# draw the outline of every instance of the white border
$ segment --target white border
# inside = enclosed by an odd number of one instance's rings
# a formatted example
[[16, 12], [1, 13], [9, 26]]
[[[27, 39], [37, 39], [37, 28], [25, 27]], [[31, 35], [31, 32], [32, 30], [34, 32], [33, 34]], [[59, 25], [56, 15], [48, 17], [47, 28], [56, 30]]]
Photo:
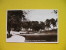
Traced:
[[57, 36], [57, 42], [7, 42], [7, 13], [8, 11], [17, 10], [55, 10], [60, 11], [57, 9], [10, 9], [6, 10], [6, 42], [9, 43], [55, 43], [53, 44], [57, 43], [55, 44], [59, 43], [59, 12], [57, 13], [58, 17], [58, 21], [57, 19], [58, 25]]

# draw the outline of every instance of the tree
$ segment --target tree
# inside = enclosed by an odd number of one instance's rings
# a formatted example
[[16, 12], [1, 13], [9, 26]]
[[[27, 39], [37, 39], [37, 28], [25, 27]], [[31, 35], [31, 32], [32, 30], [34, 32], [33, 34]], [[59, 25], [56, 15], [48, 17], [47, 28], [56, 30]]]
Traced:
[[39, 21], [32, 21], [31, 27], [33, 31], [39, 31], [40, 30], [40, 26], [38, 22]]
[[50, 21], [53, 26], [53, 29], [56, 25], [56, 21], [58, 21], [52, 18], [51, 20], [50, 18]]
[[10, 32], [11, 28], [14, 28], [14, 31], [20, 31], [21, 29], [21, 25], [22, 21], [21, 23], [22, 18], [25, 19], [25, 16], [23, 15], [23, 11], [19, 10], [11, 10], [7, 12], [7, 30], [10, 36]]
[[57, 14], [57, 10], [54, 10], [54, 13]]
[[22, 22], [22, 27], [26, 29], [28, 32], [28, 28], [30, 28], [30, 22], [26, 21], [27, 22]]
[[43, 30], [45, 29], [45, 23], [44, 22], [40, 22], [40, 29]]
[[50, 25], [50, 20], [48, 19], [46, 19], [45, 23], [46, 29], [47, 27], [49, 31]]

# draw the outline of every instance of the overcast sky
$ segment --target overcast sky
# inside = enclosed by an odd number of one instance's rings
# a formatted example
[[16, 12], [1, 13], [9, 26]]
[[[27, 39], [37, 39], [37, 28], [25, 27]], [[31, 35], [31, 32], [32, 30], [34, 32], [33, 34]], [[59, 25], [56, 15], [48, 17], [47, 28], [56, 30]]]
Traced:
[[53, 18], [55, 19], [58, 18], [58, 14], [55, 14], [54, 11], [49, 9], [50, 10], [46, 9], [46, 10], [41, 9], [43, 10], [39, 9], [41, 10], [37, 9], [39, 10], [23, 10], [28, 13], [25, 15], [27, 19], [29, 19], [31, 21], [46, 21], [44, 20]]

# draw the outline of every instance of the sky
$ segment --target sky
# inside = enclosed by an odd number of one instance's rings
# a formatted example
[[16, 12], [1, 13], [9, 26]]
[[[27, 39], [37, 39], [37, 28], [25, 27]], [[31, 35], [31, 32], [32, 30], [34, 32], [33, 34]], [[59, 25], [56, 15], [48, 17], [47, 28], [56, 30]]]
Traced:
[[55, 19], [58, 18], [58, 14], [55, 14], [52, 8], [51, 10], [49, 9], [44, 10], [46, 9], [37, 9], [35, 10], [23, 10], [26, 12], [25, 16], [28, 20], [33, 21], [46, 21], [44, 20], [53, 18]]

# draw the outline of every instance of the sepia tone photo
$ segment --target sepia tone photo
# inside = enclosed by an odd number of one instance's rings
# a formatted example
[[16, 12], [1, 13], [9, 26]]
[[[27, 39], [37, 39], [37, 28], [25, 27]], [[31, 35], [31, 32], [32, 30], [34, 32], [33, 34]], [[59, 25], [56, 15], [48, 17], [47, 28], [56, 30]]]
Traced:
[[21, 42], [36, 43], [58, 43], [58, 10], [54, 9], [23, 9], [21, 10], [7, 10], [7, 15], [6, 13], [7, 17], [6, 15], [7, 19], [7, 24], [6, 29], [7, 27], [6, 33], [7, 37], [6, 38], [6, 42]]

